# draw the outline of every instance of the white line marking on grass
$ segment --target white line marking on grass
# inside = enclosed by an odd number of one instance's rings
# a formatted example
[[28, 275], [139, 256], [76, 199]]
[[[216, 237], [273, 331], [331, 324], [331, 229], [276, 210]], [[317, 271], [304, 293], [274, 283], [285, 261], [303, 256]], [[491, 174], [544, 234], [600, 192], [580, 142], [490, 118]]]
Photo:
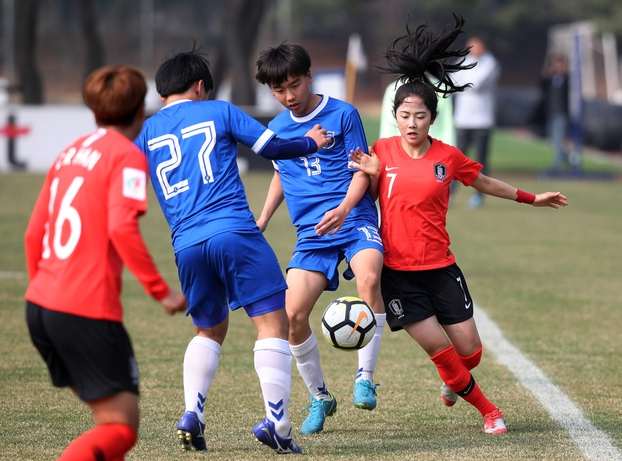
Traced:
[[622, 460], [622, 454], [612, 443], [610, 438], [591, 423], [574, 404], [567, 395], [553, 384], [543, 372], [506, 339], [498, 327], [479, 306], [474, 306], [476, 323], [482, 340], [486, 345], [507, 368], [517, 377], [521, 384], [531, 392], [559, 425], [568, 432], [586, 458], [593, 460], [606, 460], [611, 461]]
[[21, 279], [26, 278], [28, 277], [27, 272], [9, 271], [0, 271], [0, 279]]

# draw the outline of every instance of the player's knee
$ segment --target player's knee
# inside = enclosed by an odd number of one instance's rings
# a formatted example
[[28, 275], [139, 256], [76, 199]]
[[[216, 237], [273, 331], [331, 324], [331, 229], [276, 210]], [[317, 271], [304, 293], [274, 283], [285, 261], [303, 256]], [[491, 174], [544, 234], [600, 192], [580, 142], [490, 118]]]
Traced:
[[304, 312], [299, 310], [295, 311], [289, 311], [288, 309], [287, 314], [289, 321], [290, 329], [296, 329], [303, 325], [308, 324], [309, 320], [309, 315]]
[[195, 330], [198, 337], [206, 338], [215, 342], [222, 346], [225, 339], [227, 333], [227, 329], [222, 330], [220, 329], [208, 328], [204, 328], [196, 327]]
[[483, 346], [482, 348], [481, 344], [477, 351], [471, 355], [466, 357], [459, 356], [460, 360], [467, 369], [471, 370], [477, 366], [481, 362]]
[[364, 293], [370, 298], [380, 287], [380, 278], [379, 274], [370, 271], [360, 275], [357, 274], [357, 289], [362, 298]]
[[275, 338], [287, 341], [289, 336], [289, 322], [287, 317], [284, 312], [281, 314], [282, 310], [270, 313], [263, 322], [254, 322], [258, 332], [258, 337], [263, 338]]

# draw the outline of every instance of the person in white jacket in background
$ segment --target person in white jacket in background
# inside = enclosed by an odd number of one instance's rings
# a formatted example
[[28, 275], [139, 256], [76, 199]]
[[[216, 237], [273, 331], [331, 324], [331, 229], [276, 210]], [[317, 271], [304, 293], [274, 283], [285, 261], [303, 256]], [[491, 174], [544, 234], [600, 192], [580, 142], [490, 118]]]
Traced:
[[[465, 45], [471, 49], [463, 64], [477, 63], [473, 68], [458, 72], [454, 77], [457, 85], [471, 84], [470, 88], [462, 92], [454, 94], [454, 123], [456, 130], [456, 147], [466, 155], [471, 145], [475, 145], [476, 155], [475, 160], [483, 166], [482, 174], [488, 174], [487, 161], [491, 129], [495, 127], [496, 91], [501, 69], [493, 54], [488, 50], [485, 40], [480, 36], [471, 36]], [[483, 205], [483, 195], [476, 191], [469, 201], [469, 207], [478, 208]], [[452, 193], [456, 191], [452, 186]]]

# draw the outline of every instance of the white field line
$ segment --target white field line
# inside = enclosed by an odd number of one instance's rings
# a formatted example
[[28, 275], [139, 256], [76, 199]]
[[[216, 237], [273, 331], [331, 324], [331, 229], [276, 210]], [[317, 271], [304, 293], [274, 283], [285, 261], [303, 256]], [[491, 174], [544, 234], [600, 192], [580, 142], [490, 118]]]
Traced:
[[[610, 438], [591, 423], [574, 404], [567, 395], [553, 384], [543, 372], [506, 339], [499, 328], [478, 305], [474, 305], [475, 316], [480, 336], [486, 347], [494, 353], [498, 360], [502, 363], [515, 375], [522, 385], [530, 391], [558, 424], [568, 432], [586, 458], [591, 460], [622, 461], [622, 454], [612, 443]], [[28, 277], [26, 272], [6, 271], [0, 271], [0, 279], [19, 279]]]
[[522, 385], [530, 391], [558, 424], [568, 432], [586, 458], [590, 460], [604, 460], [611, 461], [622, 460], [622, 454], [612, 443], [611, 439], [591, 423], [574, 404], [567, 395], [553, 384], [543, 372], [506, 339], [498, 327], [479, 306], [475, 306], [475, 317], [481, 339], [485, 344], [508, 369], [515, 375]]
[[28, 276], [27, 272], [11, 271], [0, 271], [0, 279], [20, 279], [27, 278]]

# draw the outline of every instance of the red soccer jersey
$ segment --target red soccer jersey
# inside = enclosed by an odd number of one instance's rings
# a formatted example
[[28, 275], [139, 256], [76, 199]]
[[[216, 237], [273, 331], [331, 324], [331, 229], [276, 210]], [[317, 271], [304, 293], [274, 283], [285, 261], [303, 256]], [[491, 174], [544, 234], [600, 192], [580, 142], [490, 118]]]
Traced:
[[454, 147], [431, 138], [431, 147], [423, 157], [415, 159], [409, 156], [401, 146], [401, 136], [380, 139], [372, 146], [381, 163], [378, 190], [381, 213], [381, 232], [384, 248], [384, 264], [391, 269], [405, 271], [427, 270], [446, 267], [454, 263], [455, 259], [450, 249], [450, 239], [446, 229], [446, 216], [450, 194], [450, 185], [452, 180], [458, 180], [467, 186], [476, 179], [483, 166], [470, 159]]
[[30, 220], [25, 237], [26, 258], [30, 281], [25, 299], [49, 309], [94, 319], [122, 321], [122, 308], [120, 300], [122, 267], [124, 262], [143, 285], [146, 291], [156, 299], [161, 299], [168, 294], [169, 288], [158, 272], [140, 234], [138, 219], [147, 209], [147, 166], [145, 157], [131, 141], [116, 132], [100, 129], [93, 133], [80, 138], [57, 156], [47, 175]]

